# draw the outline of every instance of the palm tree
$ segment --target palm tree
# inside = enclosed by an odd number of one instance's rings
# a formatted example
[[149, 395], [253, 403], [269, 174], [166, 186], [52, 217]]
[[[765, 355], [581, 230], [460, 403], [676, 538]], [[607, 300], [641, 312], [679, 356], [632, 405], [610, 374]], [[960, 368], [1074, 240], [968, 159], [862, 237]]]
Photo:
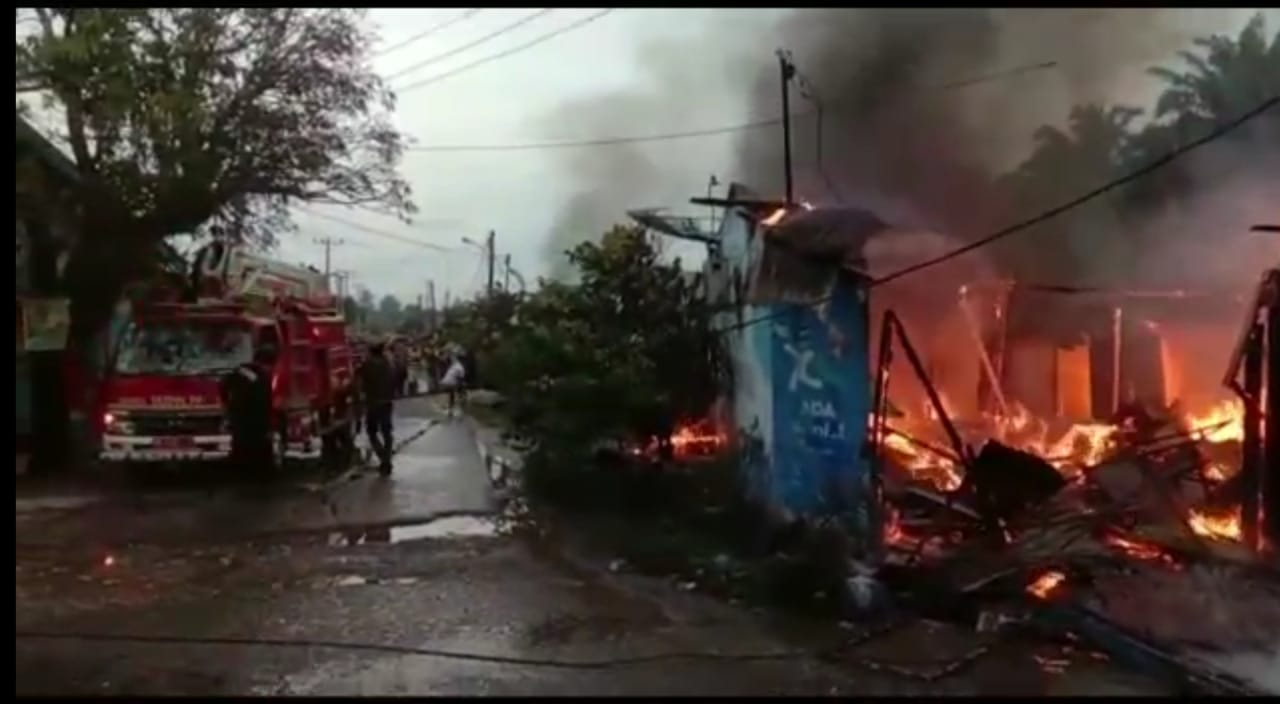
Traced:
[[[1091, 104], [1072, 108], [1065, 130], [1052, 126], [1044, 126], [1035, 131], [1033, 153], [1016, 169], [1002, 178], [1005, 191], [1024, 214], [1030, 214], [1092, 189], [1111, 178], [1121, 166], [1133, 132], [1131, 125], [1143, 112], [1138, 108]], [[1015, 275], [1035, 278], [1050, 283], [1075, 283], [1094, 282], [1124, 270], [1126, 241], [1113, 236], [1115, 217], [1110, 203], [1099, 201], [1086, 206], [1069, 219], [1057, 219], [1037, 227], [1039, 232], [1028, 236], [1026, 241], [1036, 243], [1011, 253]]]
[[[1222, 34], [1196, 39], [1193, 49], [1180, 52], [1179, 56], [1190, 68], [1180, 71], [1163, 67], [1150, 69], [1151, 74], [1165, 81], [1169, 85], [1156, 103], [1155, 117], [1181, 126], [1183, 135], [1189, 134], [1186, 130], [1201, 130], [1237, 117], [1271, 98], [1280, 96], [1280, 30], [1267, 41], [1264, 15], [1260, 13], [1253, 17], [1235, 40]], [[1280, 115], [1273, 115], [1271, 121], [1280, 121]]]
[[[1156, 101], [1155, 120], [1129, 141], [1124, 160], [1126, 170], [1140, 167], [1168, 153], [1177, 147], [1245, 114], [1269, 99], [1280, 96], [1280, 31], [1267, 40], [1264, 16], [1260, 13], [1253, 17], [1236, 38], [1218, 35], [1196, 39], [1191, 49], [1178, 53], [1185, 66], [1181, 70], [1164, 67], [1151, 68], [1149, 73], [1165, 82], [1167, 87]], [[1196, 162], [1181, 161], [1172, 164], [1136, 182], [1125, 191], [1136, 213], [1167, 207], [1195, 187]], [[1263, 157], [1280, 153], [1280, 111], [1272, 110], [1245, 127], [1228, 134], [1225, 140], [1248, 145], [1251, 154]]]
[[1019, 202], [1041, 208], [1046, 202], [1058, 200], [1083, 188], [1087, 190], [1111, 175], [1122, 162], [1129, 141], [1133, 135], [1131, 125], [1142, 113], [1141, 109], [1119, 106], [1107, 107], [1092, 104], [1072, 108], [1066, 131], [1047, 125], [1040, 128], [1033, 134], [1034, 146], [1031, 156], [1015, 170], [1007, 184], [1014, 187]]

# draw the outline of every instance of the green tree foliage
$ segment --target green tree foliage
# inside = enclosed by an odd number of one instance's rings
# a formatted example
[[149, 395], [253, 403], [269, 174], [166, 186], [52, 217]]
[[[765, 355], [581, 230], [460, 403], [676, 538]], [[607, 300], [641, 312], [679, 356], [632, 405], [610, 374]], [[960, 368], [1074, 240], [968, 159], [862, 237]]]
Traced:
[[519, 324], [509, 328], [487, 356], [489, 382], [506, 396], [515, 431], [534, 441], [542, 466], [571, 475], [590, 466], [586, 453], [605, 440], [637, 441], [667, 437], [680, 420], [704, 416], [714, 397], [719, 341], [710, 329], [708, 309], [696, 287], [677, 262], [664, 265], [641, 229], [616, 225], [597, 243], [584, 243], [567, 253], [578, 283], [546, 282], [517, 309]]
[[289, 225], [288, 207], [299, 202], [363, 204], [405, 216], [412, 210], [408, 189], [395, 170], [404, 145], [389, 119], [394, 98], [367, 64], [373, 37], [361, 28], [362, 11], [348, 9], [258, 8], [35, 8], [36, 30], [18, 42], [15, 53], [17, 91], [36, 91], [63, 115], [64, 139], [83, 178], [79, 195], [85, 224], [66, 271], [73, 301], [73, 334], [81, 339], [97, 330], [121, 288], [156, 251], [156, 245], [173, 234], [202, 232], [267, 246]]
[[[1152, 74], [1162, 79], [1168, 86], [1156, 102], [1155, 117], [1172, 121], [1188, 132], [1204, 131], [1253, 109], [1266, 99], [1280, 95], [1280, 29], [1268, 41], [1264, 16], [1260, 13], [1253, 17], [1237, 38], [1217, 35], [1195, 40], [1193, 50], [1180, 52], [1179, 57], [1190, 67], [1181, 71], [1162, 67], [1150, 69]], [[1280, 119], [1274, 116], [1269, 119], [1273, 124]]]
[[[1030, 214], [1067, 200], [1147, 164], [1280, 94], [1280, 31], [1268, 41], [1263, 15], [1257, 14], [1236, 38], [1218, 35], [1196, 40], [1192, 49], [1179, 53], [1183, 68], [1162, 67], [1150, 69], [1166, 86], [1154, 105], [1152, 119], [1139, 129], [1135, 126], [1144, 111], [1131, 107], [1082, 106], [1072, 109], [1065, 130], [1046, 125], [1036, 132], [1032, 154], [1001, 181], [1006, 193]], [[1171, 206], [1190, 193], [1195, 160], [1184, 160], [1166, 166], [1108, 197], [1096, 200], [1071, 214], [1040, 225], [1029, 238], [1036, 245], [1006, 247], [1006, 266], [1022, 275], [1058, 283], [1113, 283], [1129, 278], [1143, 249], [1160, 243], [1142, 240], [1143, 229], [1132, 226], [1145, 216]], [[1249, 154], [1280, 156], [1280, 112], [1272, 111], [1224, 139], [1225, 143], [1249, 144]]]
[[[1033, 152], [1017, 169], [1003, 178], [1003, 185], [1012, 198], [1030, 212], [1052, 207], [1066, 199], [1097, 187], [1101, 179], [1109, 178], [1122, 168], [1134, 121], [1142, 114], [1137, 108], [1087, 105], [1072, 109], [1065, 130], [1048, 125], [1035, 131]], [[1012, 250], [1018, 258], [1013, 264], [1016, 270], [1039, 280], [1083, 282], [1096, 275], [1109, 273], [1107, 263], [1099, 263], [1099, 256], [1112, 256], [1109, 263], [1121, 264], [1127, 259], [1118, 253], [1126, 243], [1110, 238], [1116, 231], [1117, 216], [1110, 202], [1099, 199], [1077, 211], [1072, 219], [1055, 219], [1038, 226], [1033, 236], [1038, 244], [1035, 249], [1021, 248]]]

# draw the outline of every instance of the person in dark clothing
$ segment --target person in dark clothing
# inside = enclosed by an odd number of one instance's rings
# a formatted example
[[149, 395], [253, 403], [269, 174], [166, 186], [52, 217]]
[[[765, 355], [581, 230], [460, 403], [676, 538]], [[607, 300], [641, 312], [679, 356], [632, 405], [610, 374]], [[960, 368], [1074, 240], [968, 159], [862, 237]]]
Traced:
[[379, 471], [385, 475], [391, 472], [393, 400], [395, 396], [395, 370], [387, 357], [384, 345], [379, 343], [371, 347], [369, 355], [360, 371], [360, 386], [365, 412], [365, 426], [370, 445], [379, 459]]
[[269, 473], [275, 469], [275, 456], [271, 423], [272, 402], [271, 395], [271, 375], [277, 352], [274, 345], [263, 342], [256, 347], [253, 361], [241, 365], [222, 379], [221, 393], [231, 437], [231, 463], [246, 473]]

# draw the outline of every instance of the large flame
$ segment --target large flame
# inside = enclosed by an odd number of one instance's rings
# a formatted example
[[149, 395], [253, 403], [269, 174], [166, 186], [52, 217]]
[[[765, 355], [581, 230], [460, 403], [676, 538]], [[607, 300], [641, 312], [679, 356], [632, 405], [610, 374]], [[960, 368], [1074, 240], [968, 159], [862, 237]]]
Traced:
[[[986, 416], [987, 436], [1007, 445], [1042, 457], [1068, 478], [1079, 479], [1085, 469], [1101, 464], [1118, 448], [1120, 426], [1103, 423], [1077, 423], [1056, 434], [1052, 432], [1050, 423], [1033, 415], [1021, 404], [1011, 403], [1006, 414]], [[893, 429], [886, 435], [885, 444], [900, 465], [916, 479], [927, 482], [939, 490], [953, 490], [961, 484], [961, 469], [954, 460], [924, 448], [903, 436], [917, 438], [933, 444], [943, 444], [937, 413], [927, 403], [918, 414], [895, 420]], [[1217, 444], [1240, 440], [1243, 435], [1243, 405], [1237, 401], [1223, 401], [1197, 412], [1185, 413], [1179, 421], [1191, 437], [1206, 443]], [[1228, 478], [1235, 470], [1220, 458], [1206, 462], [1203, 473], [1207, 480], [1218, 482]], [[940, 394], [944, 408], [952, 408], [945, 396]]]
[[1223, 401], [1199, 413], [1188, 413], [1186, 417], [1187, 427], [1191, 428], [1194, 434], [1208, 442], [1219, 443], [1234, 441], [1242, 441], [1244, 436], [1244, 410], [1242, 402], [1238, 399]]

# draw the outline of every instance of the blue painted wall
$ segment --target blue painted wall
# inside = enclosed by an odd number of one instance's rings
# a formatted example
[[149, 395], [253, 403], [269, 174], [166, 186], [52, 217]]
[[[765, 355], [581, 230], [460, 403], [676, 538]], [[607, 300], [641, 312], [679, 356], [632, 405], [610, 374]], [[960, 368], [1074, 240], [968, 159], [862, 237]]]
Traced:
[[718, 264], [707, 268], [708, 294], [714, 302], [739, 304], [736, 310], [719, 314], [715, 325], [721, 329], [762, 319], [725, 335], [733, 370], [733, 387], [725, 390], [731, 402], [747, 492], [779, 519], [841, 515], [856, 535], [873, 536], [869, 466], [862, 454], [871, 402], [867, 296], [859, 280], [852, 276], [840, 280], [829, 303], [821, 307], [789, 304], [751, 305], [741, 302], [754, 263], [762, 245], [750, 221], [731, 212], [722, 220]]

